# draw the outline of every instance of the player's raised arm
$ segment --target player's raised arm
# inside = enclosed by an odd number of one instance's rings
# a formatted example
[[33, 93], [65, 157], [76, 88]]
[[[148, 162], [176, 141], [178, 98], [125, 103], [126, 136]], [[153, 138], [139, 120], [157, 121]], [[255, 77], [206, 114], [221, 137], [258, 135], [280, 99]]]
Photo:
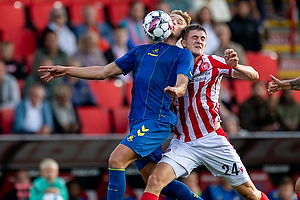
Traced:
[[234, 72], [233, 77], [239, 79], [252, 81], [256, 80], [259, 78], [259, 74], [258, 73], [254, 68], [250, 66], [242, 65], [238, 64], [238, 60], [237, 53], [232, 49], [226, 49], [224, 53], [225, 55], [225, 59], [226, 63], [234, 69]]
[[104, 66], [97, 66], [83, 67], [77, 68], [79, 67], [65, 66], [40, 66], [38, 72], [42, 73], [41, 79], [45, 80], [49, 82], [55, 78], [67, 75], [79, 78], [93, 80], [103, 80], [108, 78], [112, 76], [122, 74], [122, 72], [120, 68], [114, 63], [116, 62], [113, 62], [109, 64]]
[[173, 87], [167, 86], [164, 90], [164, 92], [168, 94], [172, 97], [174, 98], [183, 96], [185, 94], [189, 80], [189, 79], [186, 75], [182, 74], [178, 74], [177, 77], [176, 85]]
[[300, 77], [296, 78], [297, 79], [287, 80], [280, 80], [275, 77], [271, 75], [270, 74], [270, 78], [273, 80], [269, 82], [268, 87], [268, 93], [271, 94], [280, 90], [299, 90], [300, 92]]

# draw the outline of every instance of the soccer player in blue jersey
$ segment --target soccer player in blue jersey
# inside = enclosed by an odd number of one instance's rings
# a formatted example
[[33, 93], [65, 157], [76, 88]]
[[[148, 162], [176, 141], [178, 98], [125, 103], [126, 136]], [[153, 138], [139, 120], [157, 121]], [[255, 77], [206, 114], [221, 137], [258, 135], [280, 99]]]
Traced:
[[[145, 182], [147, 182], [149, 176], [160, 159], [162, 154], [161, 145], [170, 135], [172, 126], [176, 125], [177, 121], [176, 115], [170, 111], [171, 97], [179, 97], [184, 95], [189, 81], [192, 77], [193, 57], [189, 50], [177, 47], [176, 43], [180, 37], [181, 31], [189, 24], [191, 20], [187, 13], [176, 10], [170, 14], [174, 27], [171, 36], [164, 41], [156, 44], [143, 45], [135, 47], [122, 57], [105, 66], [92, 66], [83, 68], [79, 68], [58, 66], [40, 66], [39, 72], [45, 73], [41, 78], [49, 82], [55, 78], [67, 75], [79, 78], [103, 80], [116, 75], [123, 74], [125, 75], [132, 71], [133, 75], [132, 102], [129, 116], [130, 126], [130, 132], [126, 138], [118, 145], [110, 155], [108, 164], [109, 170], [108, 200], [122, 200], [125, 190], [125, 169], [130, 163], [135, 162]], [[172, 199], [184, 200], [195, 199], [201, 199], [179, 181], [172, 181], [162, 192]]]

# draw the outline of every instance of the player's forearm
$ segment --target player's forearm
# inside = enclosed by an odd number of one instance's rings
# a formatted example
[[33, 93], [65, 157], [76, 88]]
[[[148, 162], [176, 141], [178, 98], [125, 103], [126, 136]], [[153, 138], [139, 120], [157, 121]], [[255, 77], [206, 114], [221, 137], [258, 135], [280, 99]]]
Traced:
[[89, 67], [64, 67], [66, 71], [65, 70], [66, 74], [67, 75], [83, 79], [96, 80], [98, 80], [105, 79], [105, 78], [102, 74], [103, 67], [101, 66], [91, 66]]
[[288, 81], [290, 86], [292, 90], [300, 90], [300, 77], [297, 78], [293, 80]]
[[259, 78], [259, 74], [258, 73], [253, 67], [249, 66], [241, 65], [239, 63], [235, 69], [236, 73], [235, 74], [235, 78], [243, 79], [244, 80], [254, 81], [258, 79]]

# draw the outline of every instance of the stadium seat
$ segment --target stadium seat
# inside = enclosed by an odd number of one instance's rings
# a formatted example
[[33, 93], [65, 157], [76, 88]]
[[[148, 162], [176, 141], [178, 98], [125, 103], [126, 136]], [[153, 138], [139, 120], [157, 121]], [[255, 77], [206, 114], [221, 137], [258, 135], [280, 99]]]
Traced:
[[82, 13], [83, 8], [87, 5], [93, 5], [96, 9], [97, 7], [98, 15], [98, 22], [103, 22], [105, 21], [104, 4], [100, 2], [90, 3], [92, 4], [90, 4], [86, 2], [81, 2], [77, 3], [72, 3], [69, 7], [70, 17], [72, 22], [75, 26], [79, 25], [83, 22]]
[[7, 192], [12, 191], [10, 190], [14, 189], [14, 173], [12, 172], [8, 172], [10, 173], [5, 174], [3, 181], [3, 184], [0, 190], [0, 199], [4, 199], [3, 198]]
[[115, 134], [116, 133], [127, 133], [127, 132], [129, 129], [129, 122], [128, 117], [130, 109], [130, 107], [119, 107], [121, 108], [112, 109], [112, 122]]
[[36, 3], [31, 5], [30, 8], [30, 13], [33, 23], [39, 32], [43, 31], [46, 27], [48, 23], [51, 10], [53, 9], [53, 3], [51, 2], [44, 3], [40, 2], [42, 3]]
[[2, 31], [5, 30], [13, 30], [23, 28], [25, 25], [25, 13], [22, 4], [16, 4], [12, 1], [9, 3], [2, 3], [0, 6], [0, 28]]
[[266, 194], [268, 194], [274, 187], [271, 179], [268, 173], [264, 171], [260, 170], [251, 170], [248, 172], [251, 179], [258, 190], [262, 191]]
[[117, 85], [117, 80], [109, 79], [110, 80], [100, 81], [91, 81], [89, 82], [92, 92], [94, 93], [97, 100], [98, 105], [102, 106], [103, 107], [112, 109], [113, 108], [119, 107], [123, 106], [124, 96], [122, 92], [122, 87]]
[[129, 3], [127, 2], [121, 2], [117, 3], [111, 4], [108, 6], [109, 15], [109, 18], [111, 22], [114, 26], [119, 25], [122, 20], [123, 19], [128, 15], [129, 7]]
[[239, 105], [240, 105], [251, 96], [252, 84], [254, 84], [250, 81], [247, 81], [238, 79], [234, 79], [233, 82], [233, 88], [236, 100], [238, 104]]
[[96, 107], [92, 106], [81, 106], [83, 107], [78, 107], [77, 110], [82, 127], [81, 128], [81, 133], [84, 134], [106, 134], [111, 133], [111, 124], [109, 111], [106, 109]]
[[128, 104], [131, 105], [131, 99], [132, 101], [131, 95], [133, 83], [133, 81], [126, 83], [125, 88], [125, 97]]
[[6, 134], [10, 133], [11, 129], [12, 130], [14, 118], [15, 109], [13, 108], [5, 108], [1, 110], [0, 115], [0, 125], [2, 129], [2, 134]]
[[277, 76], [278, 72], [278, 61], [277, 54], [273, 52], [269, 53], [253, 52], [247, 52], [246, 55], [248, 61], [248, 65], [252, 66], [252, 67], [258, 71], [260, 77], [259, 78], [267, 81], [271, 80], [270, 78], [270, 74]]
[[19, 58], [24, 58], [31, 54], [33, 54], [36, 48], [36, 37], [34, 32], [28, 29], [23, 28], [20, 28], [16, 29], [8, 29], [3, 31], [3, 40], [5, 41], [9, 41], [13, 43], [15, 48], [14, 57]]

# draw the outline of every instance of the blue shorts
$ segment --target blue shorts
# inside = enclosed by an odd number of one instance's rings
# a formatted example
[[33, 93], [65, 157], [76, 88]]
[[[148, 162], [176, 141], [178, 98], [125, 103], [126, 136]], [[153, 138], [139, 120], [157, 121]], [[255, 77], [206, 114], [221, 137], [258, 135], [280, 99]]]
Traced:
[[130, 133], [120, 143], [127, 146], [130, 148], [141, 157], [135, 162], [139, 170], [143, 168], [147, 164], [150, 162], [156, 163], [160, 160], [162, 155], [161, 144], [166, 141], [169, 136], [171, 132], [172, 126], [170, 123], [163, 122], [156, 120], [145, 119], [147, 120], [130, 120]]

